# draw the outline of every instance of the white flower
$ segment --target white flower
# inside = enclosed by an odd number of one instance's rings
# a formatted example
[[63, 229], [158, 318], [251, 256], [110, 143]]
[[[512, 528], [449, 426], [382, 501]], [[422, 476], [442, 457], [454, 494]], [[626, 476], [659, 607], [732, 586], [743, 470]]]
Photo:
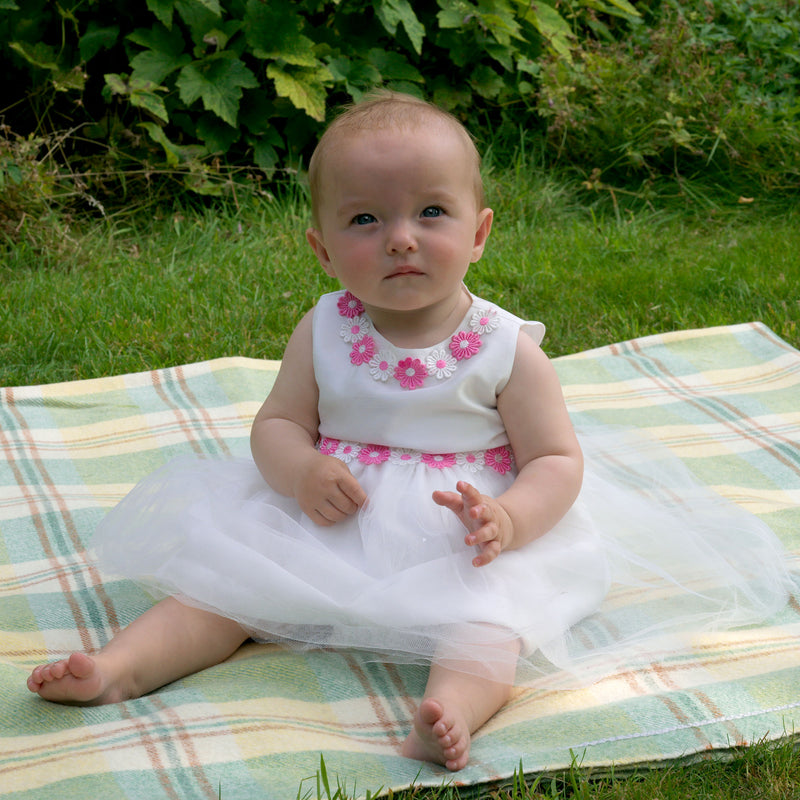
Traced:
[[358, 456], [360, 450], [359, 446], [351, 442], [341, 441], [333, 454], [338, 458], [345, 463], [348, 463]]
[[398, 465], [412, 465], [420, 463], [421, 459], [421, 453], [415, 450], [400, 448], [392, 448], [390, 455], [390, 463]]
[[438, 379], [448, 378], [453, 374], [457, 366], [457, 361], [451, 354], [440, 348], [431, 352], [427, 357], [426, 362], [426, 367], [429, 374], [433, 375]]
[[369, 332], [371, 328], [370, 320], [365, 316], [357, 316], [342, 323], [340, 330], [340, 336], [348, 343], [357, 341]]
[[476, 452], [461, 452], [456, 454], [456, 462], [458, 466], [463, 468], [468, 471], [475, 473], [481, 471], [485, 465], [484, 451], [478, 451]]
[[496, 309], [491, 308], [476, 311], [472, 316], [469, 325], [472, 330], [481, 335], [488, 333], [496, 329], [500, 324], [500, 318]]
[[392, 356], [383, 352], [379, 352], [369, 361], [370, 373], [374, 380], [385, 382], [392, 376], [397, 365], [397, 360]]

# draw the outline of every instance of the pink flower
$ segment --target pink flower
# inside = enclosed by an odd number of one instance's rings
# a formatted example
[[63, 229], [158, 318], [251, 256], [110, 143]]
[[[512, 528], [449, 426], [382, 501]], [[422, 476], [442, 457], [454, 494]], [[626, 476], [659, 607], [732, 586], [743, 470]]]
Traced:
[[458, 360], [466, 359], [470, 358], [476, 354], [480, 348], [482, 343], [480, 335], [471, 331], [460, 331], [451, 338], [449, 346], [454, 357]]
[[502, 475], [508, 472], [512, 467], [512, 457], [510, 449], [506, 446], [500, 446], [486, 451], [485, 456], [485, 461], [486, 465], [497, 472]]
[[422, 386], [428, 373], [424, 365], [419, 359], [409, 357], [400, 361], [395, 369], [394, 376], [400, 383], [402, 387], [411, 390], [418, 388]]
[[353, 365], [360, 365], [369, 362], [375, 354], [376, 350], [375, 342], [372, 337], [365, 335], [359, 340], [355, 342], [350, 354], [350, 360]]
[[346, 291], [339, 299], [337, 303], [340, 315], [344, 317], [351, 318], [361, 315], [365, 310], [360, 300], [353, 295], [348, 291]]
[[362, 464], [379, 464], [389, 459], [390, 455], [390, 448], [380, 445], [365, 445], [360, 448], [358, 459]]
[[441, 469], [454, 466], [456, 462], [456, 458], [455, 454], [423, 454], [422, 459], [423, 463], [432, 468]]
[[335, 453], [340, 443], [339, 440], [327, 437], [323, 437], [320, 441], [319, 448], [319, 452], [323, 454], [331, 455]]

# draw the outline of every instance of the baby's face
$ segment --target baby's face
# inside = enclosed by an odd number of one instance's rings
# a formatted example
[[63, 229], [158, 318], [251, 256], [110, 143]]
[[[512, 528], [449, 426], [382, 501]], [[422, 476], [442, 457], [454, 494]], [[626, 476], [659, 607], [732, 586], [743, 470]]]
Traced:
[[464, 141], [448, 126], [440, 123], [407, 130], [384, 130], [365, 132], [337, 143], [328, 155], [321, 174], [318, 229], [308, 231], [308, 239], [325, 271], [361, 300], [368, 310], [411, 311], [442, 303], [458, 294], [470, 263], [479, 260], [491, 225], [491, 210], [480, 207], [475, 187], [475, 164]]

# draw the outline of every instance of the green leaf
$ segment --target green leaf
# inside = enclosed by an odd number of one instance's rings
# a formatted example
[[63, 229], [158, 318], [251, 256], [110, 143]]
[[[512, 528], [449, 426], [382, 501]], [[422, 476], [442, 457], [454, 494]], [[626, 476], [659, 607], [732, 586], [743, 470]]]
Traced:
[[[602, 4], [604, 12], [610, 14], [614, 15], [616, 10], [616, 15], [628, 18], [632, 17], [637, 18], [641, 17], [640, 12], [627, 0], [606, 0]], [[586, 4], [589, 5], [588, 1]]]
[[269, 141], [265, 137], [261, 137], [253, 146], [253, 159], [256, 165], [268, 175], [273, 173], [278, 163], [279, 159], [278, 153]]
[[191, 56], [185, 53], [174, 55], [168, 52], [152, 50], [146, 50], [139, 53], [131, 59], [130, 64], [133, 76], [138, 79], [148, 81], [160, 86], [169, 74], [191, 62]]
[[455, 29], [464, 27], [470, 20], [475, 15], [476, 9], [473, 5], [463, 0], [438, 0], [441, 10], [436, 14], [440, 29]]
[[19, 6], [12, 0], [0, 0], [0, 10], [19, 10]]
[[149, 28], [137, 28], [126, 36], [128, 40], [145, 48], [167, 52], [180, 53], [185, 49], [184, 37], [178, 29], [170, 30], [161, 25], [156, 24]]
[[205, 49], [204, 38], [209, 31], [219, 27], [221, 14], [198, 0], [175, 0], [174, 6], [180, 17], [186, 24], [190, 30], [193, 43], [200, 48]]
[[256, 0], [248, 0], [244, 23], [245, 36], [256, 58], [268, 60], [282, 60], [286, 63], [298, 66], [317, 67], [320, 63], [314, 51], [314, 42], [302, 33], [304, 20], [286, 3], [269, 4]]
[[66, 92], [74, 90], [78, 91], [82, 91], [85, 86], [87, 75], [79, 65], [65, 72], [57, 72], [53, 74], [52, 81], [55, 91]]
[[473, 71], [470, 77], [469, 83], [478, 94], [482, 97], [491, 99], [496, 98], [504, 87], [503, 78], [490, 68], [484, 65], [479, 65]]
[[533, 25], [554, 52], [566, 60], [571, 62], [571, 44], [573, 36], [570, 26], [559, 13], [556, 9], [541, 0], [537, 2], [528, 2], [528, 0], [516, 0], [517, 4], [524, 10], [524, 18]]
[[9, 47], [19, 54], [29, 63], [36, 67], [53, 71], [59, 70], [56, 56], [53, 48], [43, 42], [39, 41], [32, 45], [26, 42], [15, 41], [9, 43]]
[[166, 89], [151, 82], [137, 78], [124, 76], [116, 74], [107, 74], [104, 76], [106, 85], [113, 94], [126, 96], [132, 105], [143, 109], [166, 122], [170, 120], [162, 98], [156, 92], [164, 92]]
[[201, 98], [205, 109], [214, 113], [231, 126], [237, 127], [237, 116], [243, 88], [257, 88], [258, 81], [250, 70], [230, 51], [222, 51], [182, 67], [176, 83], [182, 100], [187, 106]]
[[203, 141], [209, 153], [226, 153], [230, 147], [239, 137], [239, 131], [221, 120], [214, 114], [206, 113], [199, 118], [197, 124], [197, 133]]
[[336, 83], [344, 83], [348, 93], [356, 101], [360, 100], [365, 92], [382, 82], [383, 78], [381, 73], [375, 66], [360, 59], [350, 58], [344, 55], [328, 61], [328, 67]]
[[374, 0], [373, 5], [376, 15], [385, 29], [391, 35], [395, 37], [398, 25], [402, 24], [416, 53], [420, 55], [425, 34], [425, 28], [420, 22], [408, 0]]
[[109, 49], [116, 43], [120, 30], [118, 26], [99, 27], [96, 22], [92, 20], [88, 24], [86, 32], [79, 40], [79, 48], [81, 59], [85, 62], [89, 62], [101, 49]]
[[284, 71], [279, 65], [272, 63], [267, 68], [267, 76], [273, 80], [278, 95], [289, 99], [296, 108], [304, 110], [310, 117], [321, 122], [325, 120], [325, 102], [327, 93], [326, 88], [332, 77], [331, 73], [325, 68], [315, 70], [299, 69], [292, 73]]
[[388, 51], [373, 47], [367, 54], [367, 61], [380, 73], [384, 80], [424, 82], [422, 74], [399, 53], [394, 51]]
[[504, 2], [493, 2], [491, 12], [480, 11], [478, 16], [481, 24], [500, 44], [508, 44], [511, 38], [523, 39], [520, 26], [515, 17], [513, 10]]
[[220, 5], [219, 0], [195, 0], [198, 2], [204, 7], [210, 11], [215, 15], [219, 17], [222, 13]]
[[174, 4], [173, 0], [146, 0], [146, 4], [148, 8], [169, 31], [172, 27]]
[[147, 132], [151, 139], [163, 147], [168, 165], [174, 167], [183, 162], [188, 162], [202, 157], [208, 154], [206, 149], [199, 145], [180, 146], [170, 141], [162, 127], [154, 123], [146, 122], [140, 124]]

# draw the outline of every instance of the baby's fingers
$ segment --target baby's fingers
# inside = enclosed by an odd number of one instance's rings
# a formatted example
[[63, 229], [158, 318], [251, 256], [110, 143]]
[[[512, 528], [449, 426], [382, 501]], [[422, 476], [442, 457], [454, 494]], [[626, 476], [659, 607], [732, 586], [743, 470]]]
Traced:
[[433, 492], [433, 500], [439, 505], [447, 508], [457, 514], [460, 514], [463, 510], [463, 500], [461, 494], [455, 492], [443, 491], [438, 490]]
[[492, 562], [501, 553], [501, 545], [498, 539], [494, 539], [482, 546], [479, 553], [472, 561], [473, 566], [478, 567], [484, 566]]
[[349, 475], [339, 482], [339, 488], [348, 505], [349, 513], [353, 513], [366, 502], [367, 496], [365, 491], [355, 477]]

